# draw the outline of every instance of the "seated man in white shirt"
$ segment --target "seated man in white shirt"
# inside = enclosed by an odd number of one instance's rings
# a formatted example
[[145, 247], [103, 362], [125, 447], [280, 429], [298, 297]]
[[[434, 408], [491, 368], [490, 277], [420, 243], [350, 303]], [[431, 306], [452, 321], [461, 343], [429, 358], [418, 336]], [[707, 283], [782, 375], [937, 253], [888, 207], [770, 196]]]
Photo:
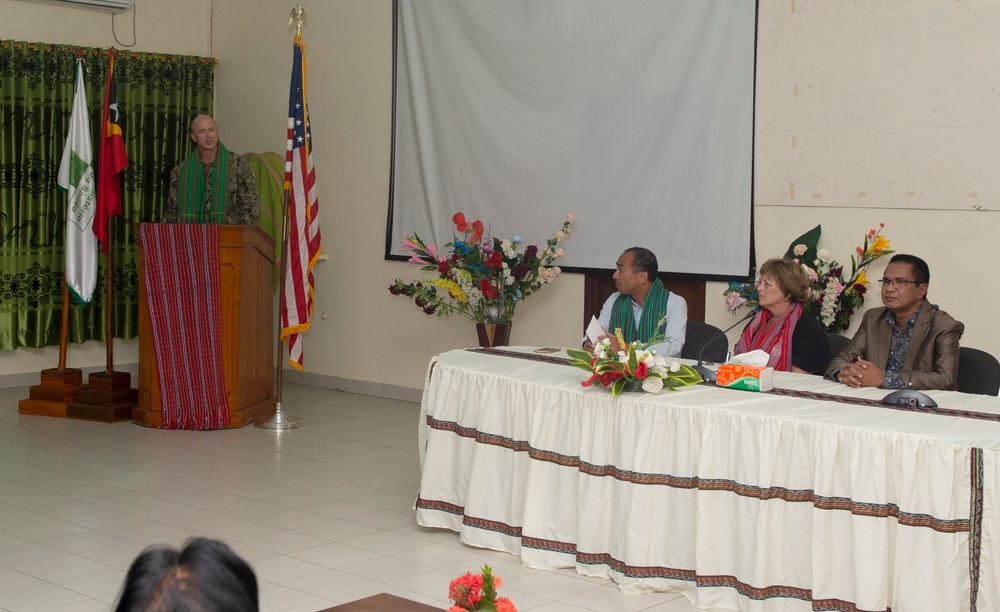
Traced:
[[[619, 327], [626, 342], [646, 342], [658, 332], [664, 333], [665, 339], [649, 348], [664, 357], [676, 357], [680, 355], [686, 336], [687, 306], [684, 298], [666, 290], [657, 276], [658, 266], [656, 257], [650, 250], [639, 247], [631, 247], [623, 252], [616, 262], [617, 269], [613, 276], [617, 291], [611, 295], [603, 305], [598, 321], [605, 331], [601, 338], [609, 338], [612, 351], [622, 350], [614, 333]], [[593, 343], [586, 338], [582, 348], [593, 352]], [[665, 324], [657, 325], [666, 315]]]

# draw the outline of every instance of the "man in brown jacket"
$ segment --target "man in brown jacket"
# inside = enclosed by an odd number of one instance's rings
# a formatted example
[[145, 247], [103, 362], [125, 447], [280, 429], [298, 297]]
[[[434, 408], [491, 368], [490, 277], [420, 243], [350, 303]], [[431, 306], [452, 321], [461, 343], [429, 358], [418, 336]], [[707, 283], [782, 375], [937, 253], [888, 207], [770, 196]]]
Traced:
[[872, 309], [864, 313], [860, 328], [845, 348], [828, 366], [827, 377], [851, 387], [880, 387], [890, 389], [940, 389], [953, 390], [957, 388], [959, 341], [965, 326], [926, 300], [930, 272], [926, 263], [917, 256], [898, 254], [891, 259], [880, 281], [882, 299], [885, 307]]

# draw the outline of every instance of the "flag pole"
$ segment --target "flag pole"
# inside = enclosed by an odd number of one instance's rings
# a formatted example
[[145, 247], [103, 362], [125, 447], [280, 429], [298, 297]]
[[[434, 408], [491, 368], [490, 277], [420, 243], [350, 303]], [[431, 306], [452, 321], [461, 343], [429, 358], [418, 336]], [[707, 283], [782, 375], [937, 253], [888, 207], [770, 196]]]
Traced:
[[[262, 418], [255, 422], [256, 427], [271, 430], [285, 430], [298, 428], [302, 425], [300, 419], [287, 416], [282, 409], [283, 365], [283, 343], [281, 339], [281, 325], [283, 300], [279, 299], [278, 318], [278, 336], [276, 366], [277, 371], [276, 380], [276, 401], [274, 414], [266, 420]], [[283, 192], [283, 201], [282, 230], [281, 237], [282, 243], [279, 279], [280, 295], [284, 294], [287, 275], [287, 265], [289, 253], [288, 235], [289, 229], [288, 215], [289, 211], [289, 192], [286, 188]]]
[[[29, 397], [18, 402], [18, 414], [25, 414], [66, 418], [69, 405], [85, 387], [82, 376], [82, 369], [77, 368], [67, 369], [68, 335], [70, 300], [64, 264], [64, 275], [58, 367], [54, 369], [43, 369], [40, 373], [40, 384], [29, 387]], [[78, 48], [74, 53], [76, 61], [74, 84], [74, 111], [76, 104], [77, 88], [81, 86], [78, 81], [82, 80], [82, 62], [85, 56], [85, 50]], [[71, 146], [68, 137], [66, 147]]]
[[[280, 288], [278, 315], [278, 338], [276, 366], [276, 397], [275, 412], [268, 420], [260, 419], [255, 423], [258, 428], [274, 430], [286, 430], [301, 427], [301, 421], [296, 418], [286, 416], [282, 409], [283, 365], [283, 353], [281, 337], [282, 331], [282, 309], [287, 306], [283, 298], [285, 294], [289, 261], [289, 216], [290, 186], [286, 179], [285, 188], [283, 192], [282, 236], [280, 280], [279, 284]], [[302, 27], [306, 18], [305, 12], [299, 4], [292, 10], [289, 17], [289, 27], [295, 26], [296, 30], [296, 38], [301, 36]], [[289, 350], [292, 348], [289, 341]]]
[[[105, 83], [102, 116], [100, 128], [97, 186], [97, 204], [93, 229], [105, 252], [105, 268], [106, 280], [104, 314], [106, 353], [106, 366], [104, 372], [94, 372], [90, 374], [87, 387], [80, 391], [75, 401], [67, 406], [66, 417], [109, 423], [131, 420], [133, 409], [138, 403], [138, 389], [131, 387], [131, 373], [114, 371], [113, 342], [113, 306], [114, 294], [113, 285], [114, 267], [113, 254], [114, 234], [112, 218], [120, 213], [120, 184], [118, 175], [128, 163], [117, 122], [117, 114], [112, 117], [112, 109], [117, 113], [117, 107], [114, 74], [114, 63], [117, 50], [112, 46], [108, 55], [108, 72]], [[121, 155], [116, 154], [112, 139], [115, 134]], [[110, 129], [112, 124], [116, 126], [115, 130]]]

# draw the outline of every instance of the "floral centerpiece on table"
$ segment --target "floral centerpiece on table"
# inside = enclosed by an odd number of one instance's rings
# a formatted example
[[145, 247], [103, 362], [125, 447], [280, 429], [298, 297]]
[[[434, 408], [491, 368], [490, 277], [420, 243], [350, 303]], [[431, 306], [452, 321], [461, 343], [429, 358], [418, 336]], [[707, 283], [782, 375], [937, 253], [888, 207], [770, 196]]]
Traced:
[[453, 580], [449, 586], [449, 597], [453, 604], [447, 612], [483, 611], [504, 612], [517, 612], [516, 608], [510, 600], [505, 597], [497, 596], [496, 592], [502, 585], [501, 579], [497, 576], [492, 575], [490, 567], [484, 566], [481, 574], [474, 575], [468, 573]]
[[[845, 266], [833, 259], [829, 250], [817, 248], [822, 226], [817, 226], [793, 242], [784, 256], [800, 262], [808, 278], [811, 298], [804, 304], [806, 312], [815, 317], [827, 332], [839, 333], [849, 328], [852, 315], [862, 308], [869, 283], [865, 274], [870, 265], [881, 257], [892, 254], [889, 239], [880, 234], [885, 225], [880, 223], [878, 228], [874, 228], [865, 234], [862, 246], [856, 247], [856, 256], [852, 253], [850, 275], [846, 270]], [[737, 304], [738, 299], [729, 297], [734, 293], [742, 294], [752, 289], [752, 283], [730, 283], [730, 288], [724, 292], [728, 309], [734, 311], [745, 304]], [[730, 309], [730, 303], [738, 305]]]
[[591, 372], [591, 377], [580, 384], [586, 387], [596, 385], [610, 389], [613, 396], [617, 396], [624, 390], [630, 387], [652, 393], [657, 393], [665, 387], [672, 391], [681, 387], [699, 383], [703, 380], [695, 369], [675, 361], [671, 362], [647, 348], [663, 340], [662, 333], [645, 343], [639, 342], [625, 343], [621, 329], [616, 329], [615, 334], [621, 347], [628, 347], [616, 352], [611, 350], [610, 339], [604, 338], [594, 346], [594, 353], [575, 349], [567, 349], [572, 365]]
[[516, 304], [559, 276], [561, 269], [552, 263], [565, 255], [564, 250], [556, 245], [569, 235], [576, 216], [568, 214], [560, 229], [548, 240], [543, 250], [532, 244], [522, 248], [522, 238], [516, 235], [508, 240], [489, 236], [481, 220], [468, 221], [461, 211], [451, 218], [458, 233], [453, 241], [445, 245], [445, 251], [440, 254], [433, 244], [426, 243], [415, 233], [405, 239], [401, 246], [412, 253], [407, 263], [420, 265], [422, 270], [435, 273], [435, 277], [426, 281], [408, 282], [397, 279], [389, 288], [390, 293], [410, 297], [427, 315], [447, 316], [461, 313], [476, 323], [508, 323], [513, 316]]

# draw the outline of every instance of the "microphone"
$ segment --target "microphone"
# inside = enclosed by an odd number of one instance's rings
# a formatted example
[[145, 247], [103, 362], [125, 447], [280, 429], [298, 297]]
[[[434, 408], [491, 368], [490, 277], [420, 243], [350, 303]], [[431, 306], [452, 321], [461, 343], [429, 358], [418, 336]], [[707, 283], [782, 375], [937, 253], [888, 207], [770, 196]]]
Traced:
[[706, 348], [711, 344], [721, 338], [725, 338], [727, 333], [745, 321], [756, 315], [759, 308], [752, 310], [735, 323], [727, 328], [719, 334], [713, 337], [703, 344], [698, 356], [698, 364], [693, 367], [701, 376], [705, 382], [716, 382], [716, 372], [703, 365], [703, 356]]
[[[925, 393], [912, 389], [912, 374], [916, 359], [915, 357], [910, 366], [908, 373], [906, 389], [894, 391], [886, 395], [881, 401], [881, 403], [893, 405], [898, 405], [922, 407], [937, 407], [936, 402]], [[938, 311], [938, 305], [931, 304], [931, 312], [924, 335], [920, 344], [926, 341], [934, 317]]]

